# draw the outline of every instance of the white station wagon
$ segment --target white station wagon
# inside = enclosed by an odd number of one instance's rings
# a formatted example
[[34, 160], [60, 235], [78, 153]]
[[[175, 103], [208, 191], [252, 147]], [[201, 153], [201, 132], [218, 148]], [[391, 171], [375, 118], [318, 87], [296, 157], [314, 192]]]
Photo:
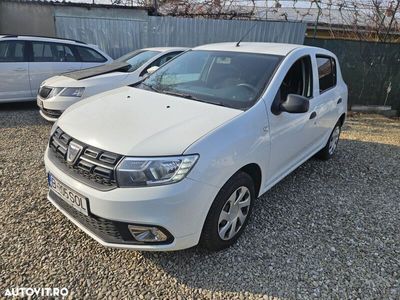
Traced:
[[167, 62], [182, 52], [187, 50], [187, 48], [168, 47], [159, 47], [155, 48], [147, 48], [134, 51], [127, 54], [117, 59], [111, 64], [63, 74], [49, 78], [42, 83], [39, 89], [37, 97], [37, 103], [40, 109], [41, 116], [47, 120], [53, 122], [71, 105], [86, 98], [105, 91], [135, 83], [148, 74], [148, 70], [154, 69]]
[[49, 187], [48, 199], [75, 224], [100, 243], [107, 246], [140, 250], [177, 250], [199, 245], [211, 250], [218, 250], [232, 245], [242, 233], [251, 215], [253, 204], [258, 198], [305, 161], [315, 155], [325, 160], [334, 155], [347, 111], [347, 86], [343, 81], [337, 57], [327, 50], [299, 45], [263, 43], [232, 43], [199, 46], [182, 54], [160, 68], [139, 84], [120, 88], [88, 98], [70, 107], [53, 126], [45, 158]]
[[32, 100], [36, 98], [37, 92], [40, 85], [45, 79], [61, 73], [97, 66], [111, 62], [112, 58], [100, 50], [97, 46], [78, 41], [65, 39], [33, 36], [9, 35], [0, 35], [0, 102], [11, 102]]

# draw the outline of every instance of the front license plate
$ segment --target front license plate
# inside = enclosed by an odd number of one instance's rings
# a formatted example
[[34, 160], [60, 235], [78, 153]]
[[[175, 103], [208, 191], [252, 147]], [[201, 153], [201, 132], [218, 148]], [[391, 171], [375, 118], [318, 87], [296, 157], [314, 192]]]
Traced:
[[38, 108], [43, 108], [43, 101], [39, 99], [37, 99], [37, 105], [40, 107]]
[[85, 197], [74, 191], [62, 183], [51, 174], [49, 172], [48, 177], [48, 183], [51, 190], [52, 190], [60, 196], [63, 200], [76, 209], [85, 215], [88, 216], [88, 201]]

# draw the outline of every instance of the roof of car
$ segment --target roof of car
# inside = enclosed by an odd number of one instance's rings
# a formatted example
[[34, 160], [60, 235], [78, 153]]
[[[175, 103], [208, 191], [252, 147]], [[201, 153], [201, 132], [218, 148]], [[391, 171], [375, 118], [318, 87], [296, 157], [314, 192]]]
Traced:
[[47, 41], [58, 42], [62, 41], [66, 43], [77, 43], [86, 45], [87, 43], [81, 41], [70, 39], [54, 37], [41, 36], [27, 35], [6, 34], [5, 34], [1, 35], [0, 34], [0, 38], [8, 38], [15, 39], [28, 40], [43, 41]]
[[184, 51], [189, 49], [190, 48], [180, 47], [151, 47], [147, 48], [142, 49], [144, 50], [157, 51], [161, 52], [174, 51]]
[[194, 48], [194, 50], [202, 50], [225, 51], [230, 51], [241, 52], [256, 53], [287, 56], [286, 55], [290, 52], [295, 49], [303, 47], [307, 47], [306, 46], [295, 44], [273, 43], [246, 42], [241, 42], [239, 46], [236, 46], [237, 42], [231, 42], [227, 43], [222, 43], [210, 44], [199, 46]]

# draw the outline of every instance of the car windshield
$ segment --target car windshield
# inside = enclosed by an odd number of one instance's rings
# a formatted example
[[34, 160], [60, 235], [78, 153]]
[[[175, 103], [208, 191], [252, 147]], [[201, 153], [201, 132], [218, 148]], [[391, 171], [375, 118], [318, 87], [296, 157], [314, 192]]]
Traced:
[[240, 109], [246, 109], [252, 106], [260, 96], [282, 57], [273, 55], [239, 52], [217, 51], [192, 50], [181, 55], [159, 69], [136, 87], [161, 93], [173, 95], [187, 99], [205, 102]]
[[125, 62], [129, 64], [130, 66], [128, 70], [127, 68], [127, 72], [132, 72], [136, 70], [140, 67], [150, 59], [159, 54], [161, 52], [157, 51], [144, 50], [140, 51], [137, 51], [129, 53], [115, 60], [117, 62]]

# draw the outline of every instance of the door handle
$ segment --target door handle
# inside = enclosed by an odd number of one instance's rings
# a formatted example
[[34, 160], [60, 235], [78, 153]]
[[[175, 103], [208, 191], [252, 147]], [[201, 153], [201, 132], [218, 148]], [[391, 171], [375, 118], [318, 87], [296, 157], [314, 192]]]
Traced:
[[318, 114], [314, 111], [315, 112], [312, 112], [309, 118], [310, 119], [314, 119], [317, 115]]
[[18, 68], [14, 69], [14, 71], [21, 72], [22, 71], [26, 71], [26, 69], [24, 68]]
[[337, 102], [337, 104], [343, 103], [342, 102], [342, 98], [339, 98]]

